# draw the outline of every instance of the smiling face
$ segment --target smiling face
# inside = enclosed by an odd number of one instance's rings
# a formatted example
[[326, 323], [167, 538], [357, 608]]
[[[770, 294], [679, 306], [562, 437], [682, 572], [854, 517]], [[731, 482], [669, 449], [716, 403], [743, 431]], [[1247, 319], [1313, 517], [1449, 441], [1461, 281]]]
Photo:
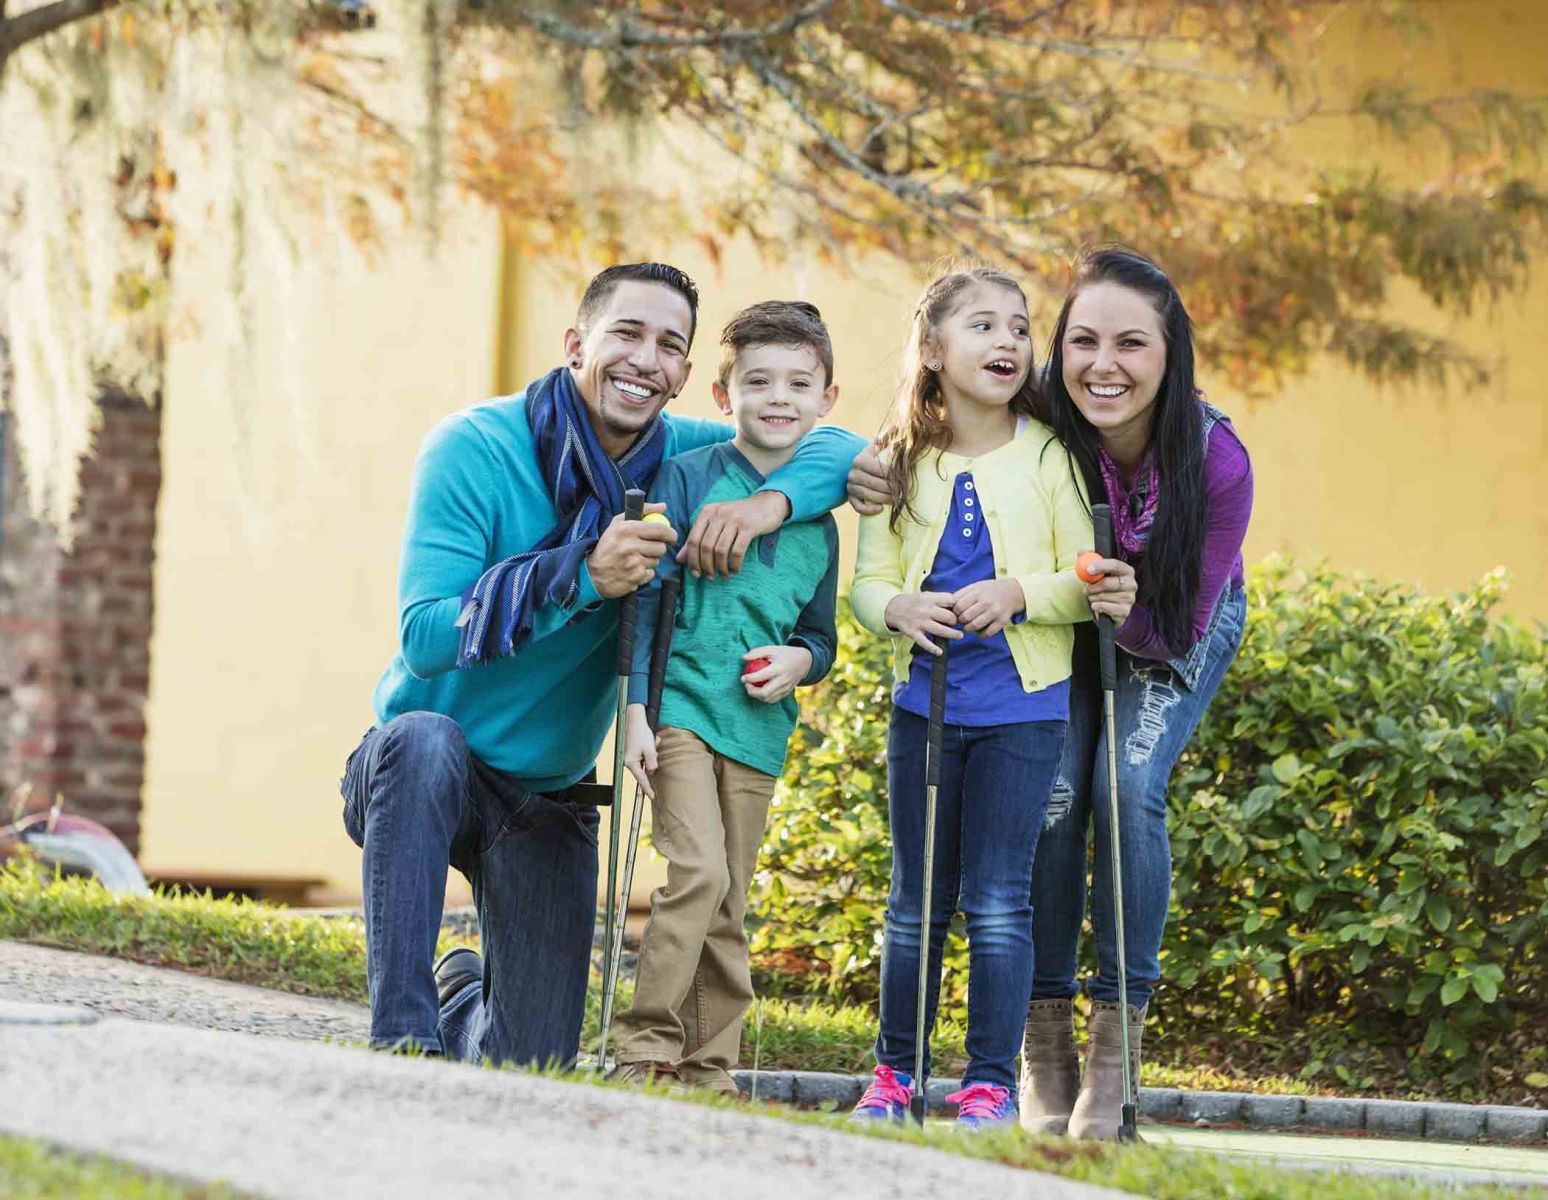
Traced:
[[573, 376], [601, 444], [611, 457], [620, 457], [687, 380], [690, 369], [688, 356], [693, 315], [686, 298], [674, 288], [650, 282], [621, 280], [585, 330], [571, 328], [565, 332], [565, 351]]
[[926, 346], [927, 357], [940, 364], [940, 382], [948, 405], [967, 404], [999, 408], [1007, 406], [1021, 389], [1031, 368], [1033, 352], [1026, 302], [1017, 290], [990, 282], [978, 282], [964, 291], [952, 311], [943, 319]]
[[1157, 396], [1167, 369], [1167, 348], [1160, 317], [1148, 296], [1120, 284], [1103, 282], [1082, 288], [1071, 304], [1061, 346], [1063, 380], [1067, 392], [1086, 420], [1107, 439], [1141, 435], [1147, 440]]
[[826, 415], [837, 398], [837, 385], [824, 386], [825, 370], [815, 350], [807, 345], [753, 344], [740, 349], [724, 386], [717, 381], [712, 389], [717, 405], [736, 422], [738, 447], [764, 472], [783, 462], [819, 418]]

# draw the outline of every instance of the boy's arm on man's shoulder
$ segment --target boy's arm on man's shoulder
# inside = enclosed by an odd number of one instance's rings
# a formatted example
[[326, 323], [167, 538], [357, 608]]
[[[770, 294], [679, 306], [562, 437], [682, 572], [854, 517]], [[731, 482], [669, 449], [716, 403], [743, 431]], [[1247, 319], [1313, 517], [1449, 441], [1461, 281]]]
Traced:
[[821, 681], [832, 668], [836, 652], [836, 609], [839, 568], [839, 543], [836, 525], [830, 515], [825, 521], [829, 544], [829, 565], [812, 598], [801, 612], [788, 643], [805, 647], [812, 656], [812, 665], [799, 686], [808, 686]]
[[727, 422], [682, 415], [662, 414], [668, 429], [669, 437], [666, 453], [667, 459], [707, 446], [731, 440], [735, 434], [735, 427]]
[[821, 426], [810, 431], [803, 437], [790, 461], [767, 477], [759, 492], [778, 492], [786, 496], [790, 509], [787, 523], [814, 519], [843, 504], [847, 497], [847, 476], [855, 458], [869, 443], [865, 438], [837, 426]]

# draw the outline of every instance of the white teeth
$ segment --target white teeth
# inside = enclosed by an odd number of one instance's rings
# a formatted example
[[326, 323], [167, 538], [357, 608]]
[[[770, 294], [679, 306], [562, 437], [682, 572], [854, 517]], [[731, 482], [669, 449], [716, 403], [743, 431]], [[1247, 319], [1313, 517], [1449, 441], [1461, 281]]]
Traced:
[[614, 387], [626, 395], [639, 399], [647, 399], [653, 394], [651, 390], [640, 385], [618, 380], [613, 380]]
[[1002, 369], [1006, 371], [1014, 371], [1015, 367], [1013, 363], [1005, 360], [997, 360], [987, 365], [992, 369]]
[[1093, 395], [1104, 398], [1114, 398], [1121, 395], [1128, 390], [1126, 386], [1118, 385], [1088, 385], [1088, 389]]

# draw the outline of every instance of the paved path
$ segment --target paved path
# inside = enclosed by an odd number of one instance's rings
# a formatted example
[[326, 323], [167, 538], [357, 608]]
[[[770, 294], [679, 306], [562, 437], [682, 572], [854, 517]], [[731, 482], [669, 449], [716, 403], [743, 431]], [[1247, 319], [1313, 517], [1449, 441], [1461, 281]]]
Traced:
[[[610, 1196], [619, 1186], [609, 1171], [629, 1169], [630, 1184], [647, 1183], [639, 1197], [802, 1195], [869, 1196], [877, 1178], [907, 1178], [958, 1195], [970, 1176], [997, 1195], [1059, 1198], [1103, 1195], [1096, 1189], [914, 1148], [851, 1138], [836, 1131], [775, 1123], [759, 1118], [608, 1090], [307, 1043], [366, 1040], [367, 1009], [352, 1003], [308, 998], [90, 955], [0, 941], [0, 1001], [77, 1006], [103, 1018], [89, 1027], [0, 1025], [0, 1094], [41, 1098], [43, 1104], [0, 1105], [0, 1130], [37, 1135], [180, 1174], [224, 1179], [263, 1196], [339, 1198], [362, 1196], [430, 1196], [494, 1183], [500, 1195]], [[1548, 1183], [1548, 1150], [1150, 1126], [1142, 1131], [1148, 1140], [1214, 1153], [1261, 1156], [1285, 1164], [1507, 1183]], [[705, 1172], [703, 1147], [730, 1160]]]
[[1245, 1155], [1297, 1167], [1356, 1170], [1364, 1174], [1419, 1175], [1427, 1181], [1439, 1180], [1548, 1187], [1548, 1148], [1425, 1142], [1352, 1136], [1335, 1137], [1145, 1125], [1141, 1130], [1146, 1142], [1233, 1156]]
[[816, 1196], [864, 1197], [893, 1192], [897, 1179], [921, 1195], [990, 1195], [1007, 1200], [1119, 1200], [1122, 1193], [930, 1150], [727, 1110], [526, 1075], [385, 1056], [358, 1049], [114, 1019], [83, 1025], [7, 1024], [0, 1018], [0, 1094], [27, 1100], [0, 1106], [0, 1131], [45, 1139], [187, 1177], [223, 1181], [255, 1195], [293, 1200], [371, 1200], [469, 1195], [544, 1198], [629, 1196], [631, 1200], [753, 1199]]
[[[344, 1002], [311, 999], [78, 953], [0, 941], [0, 1095], [27, 1099], [0, 1105], [0, 1131], [47, 1140], [189, 1178], [225, 1181], [253, 1195], [291, 1200], [478, 1195], [676, 1200], [878, 1194], [878, 1180], [906, 1179], [935, 1195], [982, 1194], [1021, 1200], [1122, 1200], [1118, 1192], [930, 1150], [722, 1109], [526, 1075], [387, 1056], [319, 1041], [365, 1039], [366, 1009]], [[70, 1024], [40, 1024], [50, 1011]]]
[[100, 1015], [309, 1040], [336, 1040], [362, 1042], [368, 1040], [369, 1018], [367, 1007], [343, 1001], [305, 997], [110, 958], [0, 940], [0, 1000], [45, 1001], [87, 1007]]

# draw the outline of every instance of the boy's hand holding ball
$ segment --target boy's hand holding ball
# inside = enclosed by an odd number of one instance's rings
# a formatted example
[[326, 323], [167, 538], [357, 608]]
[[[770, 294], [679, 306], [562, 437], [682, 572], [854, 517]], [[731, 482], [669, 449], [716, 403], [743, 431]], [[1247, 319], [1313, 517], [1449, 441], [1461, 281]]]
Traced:
[[775, 703], [789, 695], [812, 668], [811, 652], [802, 646], [757, 646], [742, 655], [741, 679], [747, 695], [764, 703]]

